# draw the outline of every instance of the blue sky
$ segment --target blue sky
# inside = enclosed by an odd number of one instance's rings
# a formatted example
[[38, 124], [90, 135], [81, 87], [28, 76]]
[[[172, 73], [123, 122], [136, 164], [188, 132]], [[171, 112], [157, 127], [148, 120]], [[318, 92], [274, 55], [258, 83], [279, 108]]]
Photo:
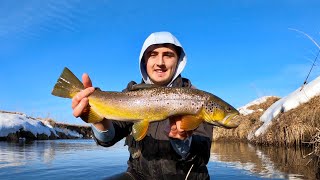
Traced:
[[[83, 72], [89, 73], [94, 85], [104, 90], [121, 91], [130, 80], [140, 81], [138, 58], [144, 40], [150, 33], [158, 31], [170, 31], [178, 38], [184, 47], [188, 58], [188, 63], [182, 75], [190, 79], [196, 87], [215, 94], [236, 107], [240, 107], [259, 97], [268, 95], [285, 96], [299, 87], [304, 82], [319, 48], [304, 35], [288, 28], [293, 28], [305, 32], [320, 44], [320, 18], [319, 14], [320, 2], [315, 0], [305, 1], [298, 0], [272, 1], [232, 0], [228, 1], [178, 1], [164, 0], [155, 2], [144, 0], [139, 1], [121, 0], [89, 1], [24, 0], [18, 1], [5, 0], [0, 2], [0, 79], [1, 83], [0, 104], [0, 110], [24, 112], [28, 115], [38, 117], [50, 117], [60, 122], [65, 122], [73, 124], [82, 124], [82, 120], [72, 117], [71, 100], [59, 98], [51, 95], [51, 91], [57, 79], [64, 67], [69, 67], [80, 79]], [[308, 80], [312, 80], [318, 76], [320, 71], [319, 66], [315, 66]]]

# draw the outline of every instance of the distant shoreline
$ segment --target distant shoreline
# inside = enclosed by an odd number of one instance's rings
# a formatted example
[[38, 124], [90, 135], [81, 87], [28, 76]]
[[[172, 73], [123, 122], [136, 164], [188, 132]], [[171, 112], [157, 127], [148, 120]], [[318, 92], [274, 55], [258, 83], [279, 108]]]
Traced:
[[62, 123], [55, 122], [54, 120], [47, 118], [36, 118], [28, 116], [26, 114], [19, 112], [13, 112], [0, 110], [0, 124], [2, 124], [0, 127], [0, 141], [18, 142], [22, 140], [25, 141], [43, 140], [66, 139], [88, 139], [92, 138], [91, 126], [81, 125], [74, 125]]

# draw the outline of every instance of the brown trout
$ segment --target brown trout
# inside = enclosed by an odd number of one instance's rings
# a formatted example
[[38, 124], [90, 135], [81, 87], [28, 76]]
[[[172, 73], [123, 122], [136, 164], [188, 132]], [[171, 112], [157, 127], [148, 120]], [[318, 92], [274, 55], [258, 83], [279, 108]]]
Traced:
[[[100, 121], [104, 118], [119, 121], [128, 121], [133, 122], [132, 133], [133, 137], [138, 141], [145, 137], [150, 122], [159, 121], [172, 117], [181, 116], [181, 128], [185, 130], [195, 130], [203, 121], [226, 128], [234, 128], [239, 125], [231, 120], [240, 113], [232, 106], [218, 97], [210, 93], [196, 89], [179, 87], [181, 88], [165, 87], [151, 87], [149, 88], [145, 87], [137, 88], [137, 90], [126, 92], [122, 92], [102, 91], [97, 89], [88, 97], [90, 108], [88, 119], [88, 123], [94, 123], [98, 118]], [[84, 87], [80, 80], [67, 68], [65, 68], [54, 87], [52, 94], [56, 96], [67, 98], [72, 98], [79, 92], [84, 89]]]

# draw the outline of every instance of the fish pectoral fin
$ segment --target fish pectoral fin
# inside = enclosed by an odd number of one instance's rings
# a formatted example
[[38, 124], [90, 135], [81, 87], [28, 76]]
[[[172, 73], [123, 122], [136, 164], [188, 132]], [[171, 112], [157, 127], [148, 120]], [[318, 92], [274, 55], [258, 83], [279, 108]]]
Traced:
[[149, 124], [149, 121], [147, 120], [142, 120], [142, 121], [134, 123], [134, 125], [132, 127], [132, 135], [136, 141], [140, 141], [141, 140], [146, 136]]
[[183, 115], [185, 116], [181, 116], [181, 123], [180, 128], [187, 131], [193, 130], [197, 128], [198, 128], [198, 127], [203, 121], [203, 120], [195, 116], [191, 115]]

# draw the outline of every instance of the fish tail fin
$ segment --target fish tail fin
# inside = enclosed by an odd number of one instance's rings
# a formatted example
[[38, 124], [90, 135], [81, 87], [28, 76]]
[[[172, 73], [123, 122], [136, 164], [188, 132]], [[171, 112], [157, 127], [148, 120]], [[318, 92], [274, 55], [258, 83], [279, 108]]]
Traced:
[[66, 67], [65, 67], [62, 73], [58, 79], [53, 89], [51, 94], [55, 96], [57, 96], [65, 98], [73, 98], [73, 96], [82, 90], [84, 87], [81, 81]]

